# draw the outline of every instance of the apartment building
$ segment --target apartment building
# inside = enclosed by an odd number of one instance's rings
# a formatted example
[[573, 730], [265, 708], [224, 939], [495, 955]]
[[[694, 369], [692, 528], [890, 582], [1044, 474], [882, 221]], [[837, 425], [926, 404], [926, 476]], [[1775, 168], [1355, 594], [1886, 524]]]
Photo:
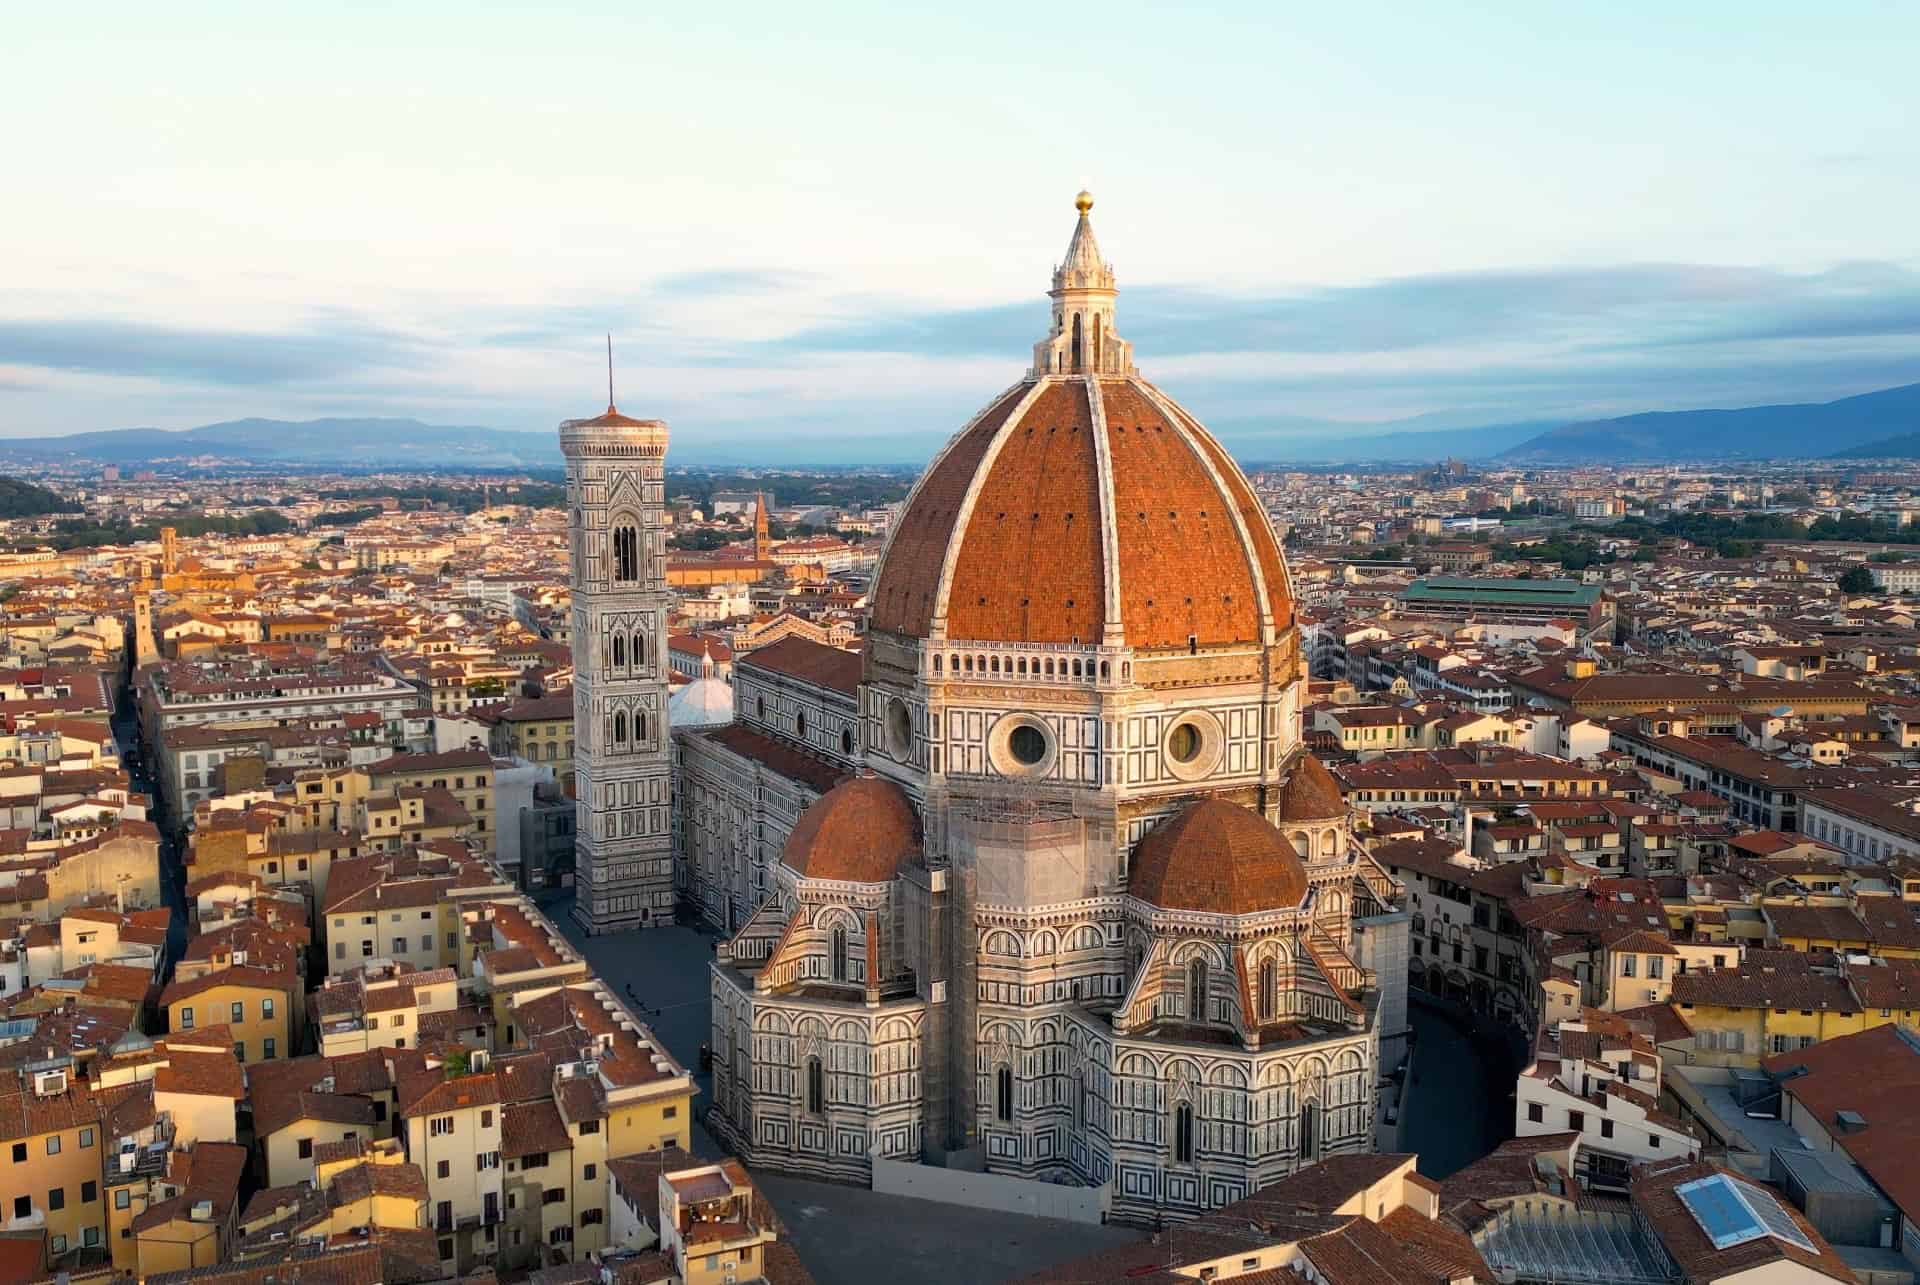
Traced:
[[1589, 1009], [1580, 1019], [1541, 1029], [1530, 1060], [1515, 1082], [1515, 1133], [1519, 1138], [1579, 1133], [1581, 1168], [1575, 1174], [1589, 1190], [1626, 1192], [1633, 1164], [1673, 1158], [1695, 1159], [1702, 1144], [1685, 1123], [1659, 1107], [1662, 1060], [1650, 1041], [1619, 1020]]
[[11, 1225], [45, 1227], [49, 1259], [56, 1263], [77, 1251], [100, 1248], [105, 1242], [106, 1212], [101, 1193], [105, 1173], [100, 1100], [91, 1086], [76, 1077], [76, 1061], [68, 1055], [30, 1060], [0, 1075], [0, 1206]]
[[455, 750], [446, 752], [396, 755], [370, 764], [367, 769], [372, 787], [378, 791], [406, 787], [448, 791], [470, 817], [482, 855], [493, 856], [498, 829], [495, 811], [495, 765], [491, 752], [484, 750]]
[[375, 961], [404, 965], [422, 971], [457, 966], [460, 961], [462, 900], [509, 894], [510, 888], [490, 866], [467, 855], [465, 850], [444, 842], [390, 853], [375, 852], [334, 862], [321, 915], [329, 975], [346, 973]]
[[[462, 1071], [459, 1064], [427, 1059], [419, 1068], [401, 1076], [397, 1088], [401, 1135], [408, 1159], [424, 1173], [431, 1193], [430, 1228], [436, 1236], [440, 1262], [448, 1272], [465, 1272], [498, 1252], [498, 1235], [503, 1220], [502, 1103], [497, 1076], [489, 1069]], [[476, 1053], [469, 1064], [485, 1065], [485, 1055]]]
[[300, 1034], [304, 995], [300, 975], [238, 963], [186, 979], [177, 978], [161, 994], [160, 1005], [166, 1011], [169, 1031], [187, 1033], [199, 1026], [222, 1025], [228, 1027], [234, 1056], [244, 1065], [285, 1058], [294, 1054], [296, 1037]]
[[490, 1025], [483, 1010], [461, 1006], [455, 971], [449, 967], [422, 971], [401, 964], [379, 964], [328, 977], [312, 996], [320, 1053], [329, 1057], [384, 1048], [420, 1048], [427, 1038], [468, 1042], [475, 1048], [488, 1048]]

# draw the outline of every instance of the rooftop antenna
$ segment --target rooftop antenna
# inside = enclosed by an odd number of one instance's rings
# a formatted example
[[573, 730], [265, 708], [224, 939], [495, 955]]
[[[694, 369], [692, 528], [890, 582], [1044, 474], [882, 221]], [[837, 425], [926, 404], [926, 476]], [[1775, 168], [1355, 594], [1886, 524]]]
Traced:
[[613, 378], [613, 360], [610, 331], [606, 335], [608, 371], [608, 412], [613, 413], [615, 409]]

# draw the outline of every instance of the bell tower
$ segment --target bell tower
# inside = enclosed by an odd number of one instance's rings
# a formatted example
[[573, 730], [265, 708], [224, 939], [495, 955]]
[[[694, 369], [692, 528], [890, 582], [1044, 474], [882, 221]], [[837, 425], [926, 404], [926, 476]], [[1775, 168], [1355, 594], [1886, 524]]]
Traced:
[[670, 603], [665, 581], [664, 464], [669, 432], [664, 421], [633, 419], [616, 411], [610, 390], [608, 410], [596, 418], [566, 421], [559, 427], [568, 491], [577, 821], [575, 920], [595, 935], [672, 922], [674, 910], [669, 799], [670, 759], [667, 720], [666, 622]]

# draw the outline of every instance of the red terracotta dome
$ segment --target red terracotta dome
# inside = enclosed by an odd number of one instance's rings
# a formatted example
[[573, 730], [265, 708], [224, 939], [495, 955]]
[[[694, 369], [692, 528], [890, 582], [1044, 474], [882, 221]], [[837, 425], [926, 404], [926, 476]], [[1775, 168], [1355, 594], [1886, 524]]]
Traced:
[[1130, 346], [1111, 330], [1115, 288], [1086, 221], [1087, 198], [1067, 259], [1054, 277], [1053, 333], [1036, 346], [1034, 366], [1024, 381], [1001, 395], [948, 443], [916, 485], [892, 535], [872, 593], [872, 628], [899, 635], [961, 641], [1108, 644], [1146, 649], [1269, 643], [1292, 624], [1293, 608], [1284, 561], [1262, 503], [1230, 456], [1196, 419], [1133, 370]]
[[1129, 894], [1159, 908], [1239, 915], [1298, 906], [1309, 890], [1305, 869], [1287, 838], [1255, 812], [1221, 799], [1210, 797], [1159, 823], [1136, 847], [1129, 872]]
[[806, 878], [875, 884], [893, 879], [904, 859], [921, 853], [921, 833], [917, 815], [908, 797], [893, 783], [869, 775], [845, 780], [817, 800], [802, 814], [783, 847], [782, 863]]
[[1303, 751], [1298, 757], [1291, 772], [1281, 788], [1278, 803], [1278, 814], [1281, 822], [1312, 822], [1343, 819], [1347, 811], [1339, 786], [1325, 766], [1312, 754]]

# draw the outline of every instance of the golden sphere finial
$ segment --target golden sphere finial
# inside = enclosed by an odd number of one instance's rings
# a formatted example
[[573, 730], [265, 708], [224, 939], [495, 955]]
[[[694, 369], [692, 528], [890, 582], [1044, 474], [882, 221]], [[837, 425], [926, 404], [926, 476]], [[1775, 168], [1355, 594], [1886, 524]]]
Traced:
[[1083, 216], [1092, 208], [1093, 198], [1089, 192], [1083, 189], [1078, 194], [1075, 201], [1075, 207]]

